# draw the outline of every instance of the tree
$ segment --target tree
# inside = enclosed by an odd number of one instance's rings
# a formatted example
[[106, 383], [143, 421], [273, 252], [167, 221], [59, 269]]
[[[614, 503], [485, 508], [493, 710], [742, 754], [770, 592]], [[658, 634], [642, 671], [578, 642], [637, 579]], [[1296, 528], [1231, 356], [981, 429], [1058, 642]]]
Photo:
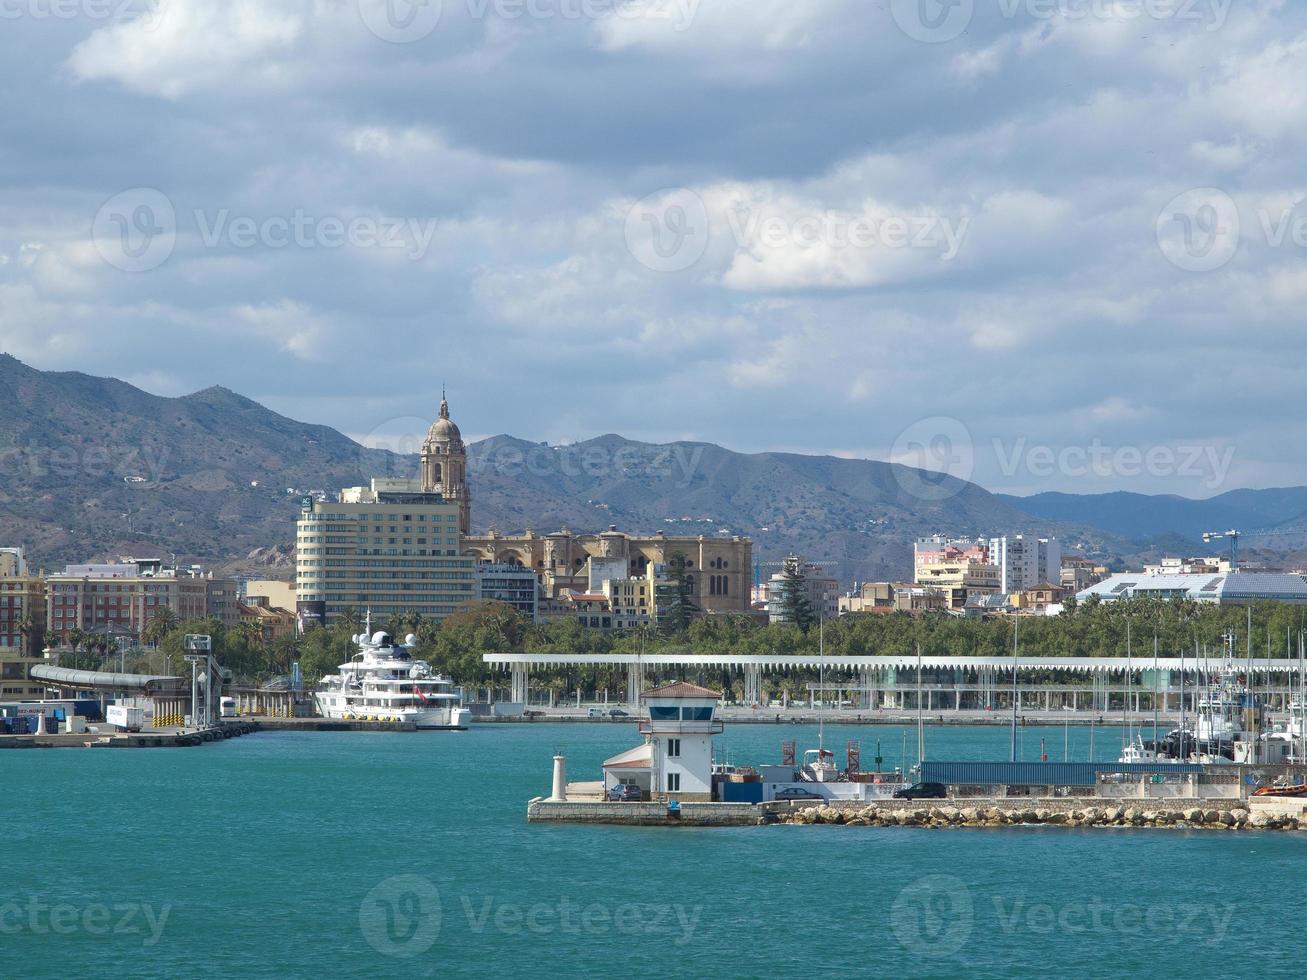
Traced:
[[795, 626], [805, 634], [816, 619], [807, 591], [807, 583], [800, 557], [791, 554], [785, 559], [780, 586], [780, 596], [779, 607], [781, 621]]
[[171, 633], [178, 627], [178, 618], [176, 614], [170, 607], [162, 606], [155, 609], [142, 631], [141, 636], [142, 641], [156, 647]]
[[693, 598], [694, 592], [692, 575], [688, 572], [689, 562], [684, 553], [674, 552], [667, 559], [667, 577], [669, 584], [667, 591], [667, 611], [662, 616], [662, 629], [671, 636], [680, 636], [686, 633], [691, 621], [698, 610]]
[[13, 620], [13, 628], [20, 635], [22, 642], [22, 646], [26, 651], [29, 639], [35, 630], [35, 624], [33, 618], [30, 613], [25, 613]]
[[235, 630], [237, 637], [243, 641], [251, 648], [262, 647], [265, 643], [265, 636], [263, 626], [259, 621], [252, 619], [242, 619], [237, 625]]

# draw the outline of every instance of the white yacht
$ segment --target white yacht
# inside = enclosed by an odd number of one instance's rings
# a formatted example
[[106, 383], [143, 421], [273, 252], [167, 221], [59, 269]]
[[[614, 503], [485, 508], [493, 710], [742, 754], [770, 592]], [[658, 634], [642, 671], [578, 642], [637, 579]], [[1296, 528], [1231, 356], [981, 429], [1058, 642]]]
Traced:
[[411, 722], [419, 729], [463, 730], [468, 727], [471, 712], [463, 707], [450, 679], [433, 673], [428, 662], [412, 658], [417, 638], [410, 634], [402, 645], [396, 645], [389, 633], [382, 631], [369, 636], [366, 631], [353, 638], [361, 650], [347, 663], [340, 665], [338, 674], [324, 677], [314, 696], [319, 713], [327, 719]]

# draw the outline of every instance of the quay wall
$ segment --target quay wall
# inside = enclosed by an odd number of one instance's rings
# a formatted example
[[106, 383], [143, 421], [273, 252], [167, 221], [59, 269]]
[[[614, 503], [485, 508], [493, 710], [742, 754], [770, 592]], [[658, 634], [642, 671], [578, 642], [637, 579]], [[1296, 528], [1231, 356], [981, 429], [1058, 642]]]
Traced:
[[752, 804], [682, 802], [680, 819], [669, 819], [666, 803], [626, 803], [591, 801], [552, 802], [544, 799], [534, 799], [528, 805], [528, 822], [550, 822], [633, 825], [638, 826], [748, 826], [758, 823], [763, 807]]

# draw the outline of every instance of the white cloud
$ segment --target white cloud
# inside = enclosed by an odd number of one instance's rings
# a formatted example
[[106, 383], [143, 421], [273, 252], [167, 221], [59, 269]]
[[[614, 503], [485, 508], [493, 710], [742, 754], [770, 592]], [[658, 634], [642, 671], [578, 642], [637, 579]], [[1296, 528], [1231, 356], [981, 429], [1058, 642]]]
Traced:
[[282, 58], [295, 51], [307, 34], [311, 6], [299, 0], [167, 0], [164, 16], [121, 21], [101, 28], [75, 48], [67, 64], [82, 81], [113, 81], [139, 93], [177, 99], [199, 89], [211, 89], [229, 85], [274, 87], [293, 71]]

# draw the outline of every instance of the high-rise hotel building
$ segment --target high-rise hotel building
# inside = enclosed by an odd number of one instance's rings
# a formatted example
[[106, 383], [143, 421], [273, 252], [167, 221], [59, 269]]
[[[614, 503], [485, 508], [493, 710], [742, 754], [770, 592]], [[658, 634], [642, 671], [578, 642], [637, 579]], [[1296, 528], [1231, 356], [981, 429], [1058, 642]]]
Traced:
[[477, 596], [476, 558], [460, 556], [460, 538], [468, 529], [471, 499], [465, 482], [466, 454], [458, 427], [451, 421], [445, 400], [423, 446], [420, 480], [374, 479], [369, 486], [343, 489], [334, 502], [305, 500], [297, 527], [297, 608], [301, 630], [315, 623], [328, 626], [346, 609], [354, 609], [360, 617], [370, 610], [375, 622], [413, 610], [429, 620], [440, 621]]

